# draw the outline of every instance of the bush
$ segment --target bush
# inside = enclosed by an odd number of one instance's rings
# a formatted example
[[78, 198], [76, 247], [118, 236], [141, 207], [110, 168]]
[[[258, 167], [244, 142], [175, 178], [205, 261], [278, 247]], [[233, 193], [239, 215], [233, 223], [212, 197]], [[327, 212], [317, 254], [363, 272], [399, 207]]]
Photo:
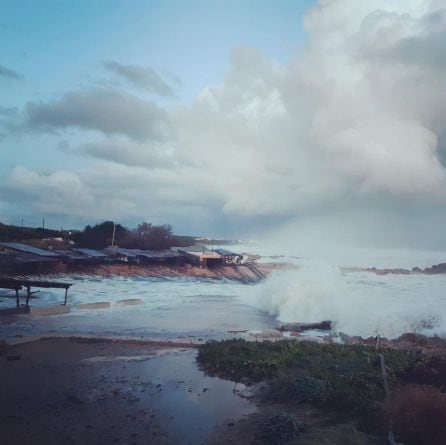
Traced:
[[388, 409], [393, 421], [393, 426], [396, 437], [406, 445], [446, 445], [446, 396], [436, 388], [428, 386], [413, 386], [409, 387], [404, 387], [397, 391], [392, 398], [390, 406]]

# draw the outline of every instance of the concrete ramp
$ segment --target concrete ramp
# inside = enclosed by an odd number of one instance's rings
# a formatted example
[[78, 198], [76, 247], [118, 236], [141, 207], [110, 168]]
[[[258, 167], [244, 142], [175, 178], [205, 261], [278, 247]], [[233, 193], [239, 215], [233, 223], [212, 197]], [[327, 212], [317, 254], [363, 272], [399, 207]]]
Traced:
[[103, 309], [112, 307], [110, 302], [95, 302], [93, 303], [83, 303], [78, 305], [77, 308], [78, 309], [84, 310], [93, 309]]
[[65, 314], [70, 312], [71, 310], [70, 306], [62, 305], [61, 306], [43, 307], [31, 307], [31, 314], [33, 315], [44, 316], [61, 314]]
[[122, 300], [117, 300], [115, 303], [116, 306], [121, 306], [134, 305], [138, 305], [142, 303], [142, 300], [140, 299], [126, 299]]

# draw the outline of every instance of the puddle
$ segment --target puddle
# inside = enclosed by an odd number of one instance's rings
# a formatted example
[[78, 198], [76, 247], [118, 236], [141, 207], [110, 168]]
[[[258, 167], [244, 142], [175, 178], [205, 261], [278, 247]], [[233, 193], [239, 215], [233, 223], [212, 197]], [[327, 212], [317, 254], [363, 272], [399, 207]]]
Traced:
[[198, 370], [195, 362], [196, 352], [189, 351], [185, 353], [168, 354], [162, 357], [158, 357], [144, 363], [145, 372], [150, 376], [155, 384], [162, 385], [152, 397], [156, 399], [158, 408], [167, 421], [160, 423], [169, 433], [172, 443], [193, 444], [202, 443], [210, 434], [213, 428], [229, 419], [234, 420], [256, 411], [256, 406], [233, 393], [234, 383], [232, 382], [206, 376]]
[[228, 421], [235, 421], [243, 416], [256, 412], [256, 406], [247, 400], [233, 393], [234, 383], [214, 377], [205, 376], [197, 367], [195, 360], [197, 352], [189, 350], [169, 353], [152, 357], [144, 357], [145, 361], [125, 361], [125, 379], [128, 384], [126, 388], [122, 388], [128, 396], [133, 398], [139, 409], [150, 409], [155, 410], [158, 423], [162, 430], [166, 432], [168, 443], [185, 445], [189, 444], [194, 445], [204, 443], [211, 434], [214, 427]]

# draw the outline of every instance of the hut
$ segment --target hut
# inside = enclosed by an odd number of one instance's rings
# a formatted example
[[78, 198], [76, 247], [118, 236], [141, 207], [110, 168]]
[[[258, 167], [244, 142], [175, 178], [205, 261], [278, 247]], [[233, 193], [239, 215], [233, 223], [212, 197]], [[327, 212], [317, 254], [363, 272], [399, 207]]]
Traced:
[[220, 248], [213, 250], [222, 256], [223, 263], [224, 262], [230, 264], [238, 264], [241, 258], [241, 256], [240, 255], [225, 249]]
[[190, 247], [182, 248], [177, 248], [177, 251], [185, 256], [186, 261], [191, 263], [202, 268], [206, 268], [210, 267], [219, 266], [223, 264], [223, 257], [218, 253], [209, 249], [204, 246], [194, 246]]
[[135, 249], [129, 249], [121, 248], [113, 246], [114, 247], [107, 247], [104, 251], [105, 253], [116, 261], [123, 263], [130, 264], [138, 264], [137, 257]]
[[102, 252], [98, 250], [86, 248], [76, 248], [74, 249], [70, 249], [73, 251], [87, 258], [88, 258], [91, 263], [100, 263], [110, 261], [110, 256], [106, 253]]
[[0, 261], [1, 269], [0, 273], [6, 274], [7, 273], [38, 273], [49, 272], [54, 270], [61, 265], [62, 261], [61, 255], [55, 252], [38, 248], [21, 243], [15, 242], [0, 242], [0, 250], [2, 261]]

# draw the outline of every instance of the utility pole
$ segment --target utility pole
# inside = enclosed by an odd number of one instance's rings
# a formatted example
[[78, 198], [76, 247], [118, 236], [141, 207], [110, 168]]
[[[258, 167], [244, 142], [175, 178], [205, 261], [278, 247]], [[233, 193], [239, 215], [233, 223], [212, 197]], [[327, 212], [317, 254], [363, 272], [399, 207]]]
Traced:
[[21, 224], [22, 230], [24, 226], [24, 221], [22, 217]]
[[42, 228], [45, 229], [45, 219], [43, 218], [42, 224]]
[[113, 229], [112, 242], [111, 247], [115, 246], [114, 245], [115, 235], [116, 228], [116, 224], [114, 223], [113, 223]]

